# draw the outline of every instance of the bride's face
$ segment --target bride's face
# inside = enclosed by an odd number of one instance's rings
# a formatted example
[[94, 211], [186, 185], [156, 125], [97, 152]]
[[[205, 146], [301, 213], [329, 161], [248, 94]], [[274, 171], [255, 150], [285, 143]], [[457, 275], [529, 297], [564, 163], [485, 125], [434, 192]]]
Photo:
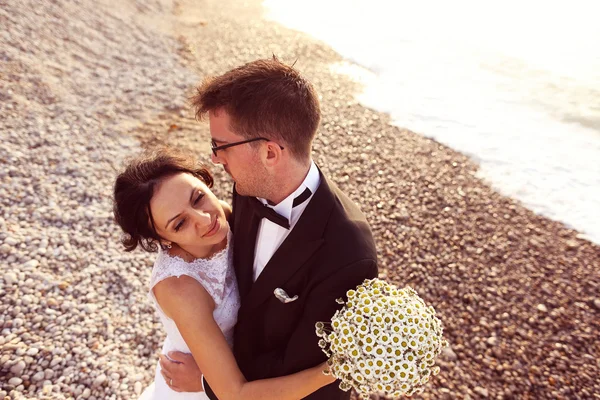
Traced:
[[225, 239], [229, 228], [223, 208], [216, 197], [203, 181], [187, 173], [180, 173], [164, 179], [158, 186], [150, 202], [150, 208], [154, 221], [156, 231], [163, 239], [176, 244], [188, 251], [218, 244]]

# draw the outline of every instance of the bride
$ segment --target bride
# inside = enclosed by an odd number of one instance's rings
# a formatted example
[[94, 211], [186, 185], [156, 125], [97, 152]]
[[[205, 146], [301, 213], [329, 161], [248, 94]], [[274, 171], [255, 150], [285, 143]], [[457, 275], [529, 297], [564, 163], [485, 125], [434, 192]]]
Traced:
[[[133, 251], [138, 245], [148, 252], [158, 251], [150, 280], [149, 297], [154, 304], [167, 335], [162, 350], [163, 355], [173, 350], [190, 353], [219, 399], [296, 399], [305, 397], [320, 388], [333, 382], [334, 378], [324, 375], [325, 363], [294, 374], [276, 378], [247, 382], [240, 370], [232, 353], [233, 329], [236, 322], [239, 300], [236, 280], [231, 261], [231, 236], [227, 219], [231, 213], [231, 207], [226, 203], [218, 200], [211, 190], [214, 181], [208, 170], [184, 153], [165, 149], [146, 153], [128, 164], [126, 168], [117, 178], [114, 189], [114, 216], [125, 234], [122, 242], [126, 251]], [[144, 400], [195, 400], [208, 399], [204, 392], [188, 393], [179, 392], [163, 379], [158, 363], [154, 381], [140, 397]]]

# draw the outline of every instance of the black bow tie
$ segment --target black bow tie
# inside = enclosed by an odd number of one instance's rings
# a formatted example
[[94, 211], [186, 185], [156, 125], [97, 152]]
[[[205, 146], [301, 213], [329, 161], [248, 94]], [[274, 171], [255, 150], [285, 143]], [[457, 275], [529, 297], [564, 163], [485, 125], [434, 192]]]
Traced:
[[[252, 198], [251, 201], [254, 211], [260, 218], [267, 218], [272, 222], [279, 225], [285, 229], [289, 229], [290, 225], [288, 219], [284, 217], [279, 214], [273, 209], [262, 203], [256, 198]], [[307, 200], [313, 193], [307, 188], [304, 192], [294, 199], [293, 204], [293, 208], [301, 204]]]

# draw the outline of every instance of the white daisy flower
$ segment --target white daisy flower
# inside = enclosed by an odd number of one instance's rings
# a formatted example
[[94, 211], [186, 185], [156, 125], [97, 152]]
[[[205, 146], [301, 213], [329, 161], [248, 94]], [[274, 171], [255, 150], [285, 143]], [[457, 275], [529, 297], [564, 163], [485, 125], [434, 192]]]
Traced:
[[439, 367], [435, 366], [435, 358], [447, 344], [442, 335], [442, 326], [432, 307], [426, 305], [413, 289], [409, 287], [400, 290], [394, 286], [378, 279], [370, 279], [365, 281], [354, 290], [347, 291], [347, 300], [343, 308], [335, 313], [330, 324], [321, 323], [315, 324], [315, 331], [320, 340], [318, 344], [329, 358], [328, 362], [330, 374], [341, 380], [340, 386], [344, 391], [353, 388], [366, 398], [371, 393], [380, 391], [389, 396], [397, 397], [413, 393], [422, 388], [431, 375], [439, 374]]

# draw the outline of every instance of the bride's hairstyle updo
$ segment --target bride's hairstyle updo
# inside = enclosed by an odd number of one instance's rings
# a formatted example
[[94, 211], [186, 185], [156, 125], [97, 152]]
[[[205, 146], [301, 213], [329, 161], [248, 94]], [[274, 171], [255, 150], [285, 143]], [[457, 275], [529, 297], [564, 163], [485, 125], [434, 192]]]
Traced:
[[156, 252], [161, 239], [156, 231], [150, 209], [150, 203], [156, 187], [163, 179], [179, 173], [189, 173], [204, 182], [210, 189], [213, 185], [213, 179], [206, 167], [191, 154], [182, 151], [169, 148], [162, 148], [144, 152], [142, 155], [129, 162], [123, 172], [119, 174], [115, 182], [113, 210], [115, 220], [125, 233], [121, 241], [127, 251], [133, 251], [139, 244], [145, 251]]

